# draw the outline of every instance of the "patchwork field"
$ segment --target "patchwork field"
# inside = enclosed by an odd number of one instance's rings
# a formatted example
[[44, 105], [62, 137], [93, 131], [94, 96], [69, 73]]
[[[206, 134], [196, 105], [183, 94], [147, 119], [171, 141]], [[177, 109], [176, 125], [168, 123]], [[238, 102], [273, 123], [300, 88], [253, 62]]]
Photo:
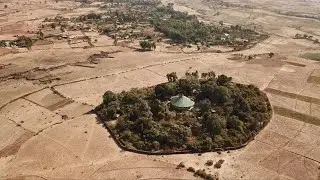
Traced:
[[[176, 46], [159, 42], [155, 51], [139, 52], [129, 46], [114, 45], [113, 40], [96, 32], [85, 32], [86, 35], [98, 41], [88, 48], [88, 42], [70, 44], [65, 39], [46, 42], [38, 41], [31, 49], [12, 47], [0, 47], [0, 179], [160, 179], [200, 179], [185, 169], [188, 167], [205, 170], [224, 180], [244, 179], [253, 180], [261, 179], [270, 180], [320, 180], [320, 64], [317, 60], [320, 45], [306, 39], [293, 39], [296, 33], [306, 33], [320, 39], [319, 1], [241, 1], [227, 0], [217, 5], [199, 0], [176, 0], [163, 2], [173, 2], [175, 9], [197, 15], [202, 21], [216, 23], [222, 21], [227, 24], [240, 24], [246, 27], [254, 27], [269, 34], [269, 38], [249, 49], [237, 52], [219, 53], [181, 49]], [[176, 72], [179, 77], [183, 76], [186, 70], [211, 71], [233, 77], [235, 82], [256, 85], [267, 94], [273, 107], [274, 113], [271, 122], [247, 147], [230, 152], [155, 156], [137, 154], [121, 150], [91, 111], [96, 106], [101, 103], [103, 93], [108, 90], [119, 92], [132, 88], [152, 86], [167, 81], [166, 73]], [[101, 11], [99, 2], [88, 4], [73, 1], [31, 0], [1, 0], [0, 5], [0, 40], [15, 39], [15, 35], [33, 36], [45, 18], [53, 18], [60, 13], [66, 18]], [[215, 163], [221, 159], [225, 160], [220, 169], [204, 165], [210, 159]], [[82, 31], [68, 31], [68, 37], [82, 35]], [[101, 52], [108, 52], [108, 57], [92, 58], [94, 54], [100, 57]], [[177, 165], [183, 161], [186, 168], [176, 169]], [[287, 9], [282, 9], [281, 3], [290, 4]], [[270, 52], [275, 54], [271, 57], [267, 56]]]

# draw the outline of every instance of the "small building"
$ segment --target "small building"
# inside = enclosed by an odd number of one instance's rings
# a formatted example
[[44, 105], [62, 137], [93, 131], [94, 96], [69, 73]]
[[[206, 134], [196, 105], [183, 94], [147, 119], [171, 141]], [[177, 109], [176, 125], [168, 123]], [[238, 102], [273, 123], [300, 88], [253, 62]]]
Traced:
[[186, 110], [191, 109], [194, 105], [196, 103], [189, 98], [183, 95], [179, 95], [175, 96], [171, 97], [171, 98], [170, 102], [173, 107], [180, 110]]

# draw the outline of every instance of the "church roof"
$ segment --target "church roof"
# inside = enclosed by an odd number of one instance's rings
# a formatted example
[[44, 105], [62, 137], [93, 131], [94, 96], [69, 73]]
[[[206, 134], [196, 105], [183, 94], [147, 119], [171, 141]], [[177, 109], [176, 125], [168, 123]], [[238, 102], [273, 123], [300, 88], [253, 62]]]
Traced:
[[189, 98], [183, 95], [177, 95], [179, 96], [175, 96], [171, 97], [171, 101], [170, 101], [173, 106], [180, 108], [189, 108], [193, 106], [194, 106], [195, 103]]

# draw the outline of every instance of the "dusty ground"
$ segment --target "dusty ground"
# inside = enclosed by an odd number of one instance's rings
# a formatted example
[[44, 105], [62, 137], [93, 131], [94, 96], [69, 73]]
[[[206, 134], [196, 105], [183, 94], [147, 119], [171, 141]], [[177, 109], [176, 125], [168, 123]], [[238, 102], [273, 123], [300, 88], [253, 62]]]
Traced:
[[[184, 169], [177, 170], [175, 166], [181, 162], [196, 169], [204, 168], [213, 174], [218, 173], [221, 179], [235, 179], [320, 180], [320, 66], [319, 62], [299, 58], [300, 53], [320, 51], [320, 46], [303, 39], [291, 39], [297, 33], [308, 33], [320, 38], [320, 21], [310, 18], [303, 18], [296, 16], [304, 12], [310, 17], [319, 14], [319, 1], [288, 2], [290, 9], [301, 9], [294, 12], [293, 16], [284, 15], [285, 11], [278, 12], [281, 6], [273, 1], [250, 1], [250, 7], [238, 7], [239, 1], [227, 0], [235, 5], [228, 8], [217, 9], [201, 4], [200, 0], [185, 1], [177, 0], [175, 8], [201, 16], [204, 21], [236, 23], [252, 26], [270, 33], [270, 38], [251, 49], [239, 52], [246, 55], [274, 52], [275, 56], [271, 58], [260, 57], [249, 61], [244, 58], [233, 58], [233, 54], [197, 53], [189, 54], [161, 47], [156, 52], [136, 52], [130, 49], [113, 45], [110, 39], [94, 33], [89, 34], [99, 40], [94, 48], [82, 49], [85, 45], [70, 46], [67, 42], [39, 43], [30, 50], [22, 49], [0, 49], [0, 179], [198, 179]], [[98, 123], [95, 115], [90, 114], [90, 110], [101, 102], [101, 96], [106, 90], [121, 91], [136, 87], [150, 86], [166, 81], [165, 75], [175, 70], [181, 77], [188, 68], [202, 71], [213, 70], [218, 74], [223, 73], [234, 77], [235, 82], [255, 84], [267, 93], [274, 108], [274, 116], [268, 126], [246, 147], [240, 150], [230, 152], [197, 154], [192, 155], [148, 156], [121, 151], [105, 129]], [[60, 14], [71, 16], [97, 10], [95, 5], [80, 7], [80, 3], [70, 1], [30, 0], [26, 1], [16, 0], [2, 0], [0, 4], [0, 39], [12, 39], [14, 35], [27, 35], [36, 29], [42, 19]], [[115, 58], [100, 59], [94, 64], [87, 61], [89, 56], [100, 51], [119, 52], [111, 55]], [[208, 160], [218, 161], [220, 158], [225, 160], [220, 170], [203, 165]], [[6, 3], [9, 8], [3, 8]], [[217, 10], [220, 15], [214, 15]]]

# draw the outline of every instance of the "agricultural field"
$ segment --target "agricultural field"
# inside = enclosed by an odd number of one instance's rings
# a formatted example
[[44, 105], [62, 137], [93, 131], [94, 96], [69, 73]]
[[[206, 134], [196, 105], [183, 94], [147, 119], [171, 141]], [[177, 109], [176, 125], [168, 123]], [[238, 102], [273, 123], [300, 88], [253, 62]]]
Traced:
[[[267, 1], [205, 0], [155, 0], [149, 1], [123, 0], [1, 0], [0, 6], [0, 179], [202, 179], [220, 179], [224, 180], [247, 179], [320, 180], [320, 65], [319, 60], [320, 40], [320, 2], [316, 0]], [[174, 72], [181, 80], [187, 77], [186, 71], [213, 72], [218, 76], [223, 74], [232, 78], [233, 84], [241, 84], [245, 87], [258, 87], [253, 89], [266, 95], [271, 105], [271, 118], [246, 146], [236, 150], [179, 154], [151, 155], [141, 154], [121, 149], [93, 110], [103, 103], [103, 95], [107, 92], [120, 94], [133, 88], [146, 89], [168, 83], [167, 74]], [[236, 120], [235, 132], [247, 126]], [[210, 136], [207, 131], [203, 136]]]

